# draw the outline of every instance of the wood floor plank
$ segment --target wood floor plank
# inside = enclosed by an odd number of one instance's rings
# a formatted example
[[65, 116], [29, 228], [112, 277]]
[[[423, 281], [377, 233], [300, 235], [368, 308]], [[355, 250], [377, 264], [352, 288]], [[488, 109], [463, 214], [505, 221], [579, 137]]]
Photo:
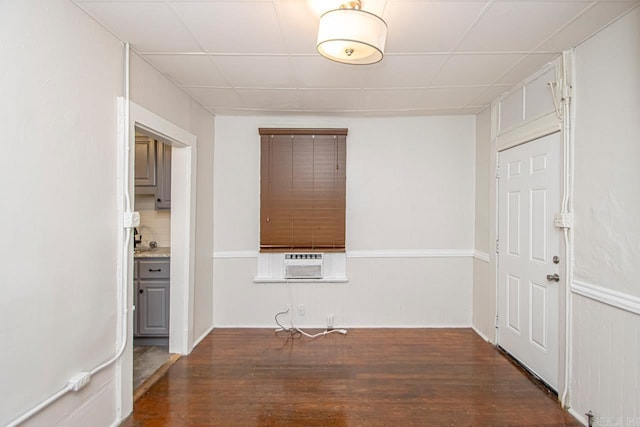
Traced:
[[335, 334], [313, 340], [277, 337], [271, 329], [215, 329], [190, 355], [179, 360], [135, 403], [134, 412], [122, 425], [130, 426], [462, 426], [581, 426], [579, 422], [560, 408], [555, 396], [542, 390], [494, 348], [469, 329], [352, 329], [346, 336]]

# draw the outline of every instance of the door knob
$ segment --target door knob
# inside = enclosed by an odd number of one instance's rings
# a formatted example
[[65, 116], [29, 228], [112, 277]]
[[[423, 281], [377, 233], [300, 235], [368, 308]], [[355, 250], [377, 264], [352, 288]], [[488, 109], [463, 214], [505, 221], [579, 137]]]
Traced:
[[555, 274], [549, 274], [546, 276], [547, 280], [548, 281], [559, 282], [560, 278], [558, 274], [557, 273]]

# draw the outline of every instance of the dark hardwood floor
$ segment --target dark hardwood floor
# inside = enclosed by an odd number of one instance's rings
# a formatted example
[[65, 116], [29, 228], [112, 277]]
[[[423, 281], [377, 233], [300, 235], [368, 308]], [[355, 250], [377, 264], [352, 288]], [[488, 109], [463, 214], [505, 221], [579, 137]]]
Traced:
[[581, 426], [579, 422], [559, 407], [556, 396], [544, 391], [495, 349], [469, 329], [352, 329], [346, 336], [334, 334], [314, 340], [302, 339], [293, 340], [275, 335], [272, 329], [215, 329], [189, 356], [179, 359], [148, 392], [136, 402], [133, 414], [121, 425], [126, 426], [500, 426]]

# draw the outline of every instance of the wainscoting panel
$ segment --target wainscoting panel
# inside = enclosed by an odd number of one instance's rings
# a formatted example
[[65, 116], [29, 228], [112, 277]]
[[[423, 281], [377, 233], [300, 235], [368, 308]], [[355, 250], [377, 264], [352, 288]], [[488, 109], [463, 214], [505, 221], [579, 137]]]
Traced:
[[[471, 327], [471, 304], [473, 273], [472, 250], [467, 256], [415, 257], [347, 257], [347, 283], [254, 283], [257, 264], [256, 257], [235, 257], [214, 255], [214, 326], [265, 327], [275, 326], [274, 314], [285, 309], [288, 304], [293, 308], [292, 320], [296, 326], [309, 327], [325, 327], [327, 314], [333, 313], [336, 327], [438, 327], [442, 326]], [[305, 306], [305, 316], [299, 316], [297, 307], [301, 304]]]
[[585, 413], [591, 410], [596, 417], [594, 425], [640, 426], [640, 316], [629, 311], [574, 293], [573, 298], [573, 337], [571, 385], [571, 412], [586, 423]]

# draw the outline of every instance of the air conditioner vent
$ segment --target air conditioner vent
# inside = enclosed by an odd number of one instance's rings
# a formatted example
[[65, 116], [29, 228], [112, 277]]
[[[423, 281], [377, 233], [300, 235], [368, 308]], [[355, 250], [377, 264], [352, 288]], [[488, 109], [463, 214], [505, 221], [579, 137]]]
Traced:
[[285, 274], [285, 279], [318, 279], [323, 278], [323, 254], [319, 253], [287, 253], [284, 260]]

